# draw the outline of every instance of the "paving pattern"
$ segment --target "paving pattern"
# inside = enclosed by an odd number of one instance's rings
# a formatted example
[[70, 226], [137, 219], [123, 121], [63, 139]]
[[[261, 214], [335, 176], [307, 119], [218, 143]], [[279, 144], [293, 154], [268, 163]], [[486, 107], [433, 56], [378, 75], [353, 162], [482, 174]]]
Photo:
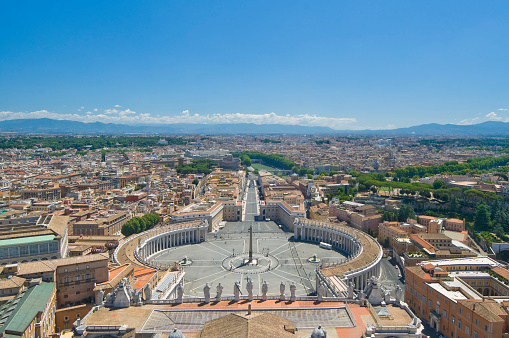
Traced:
[[221, 283], [223, 287], [222, 296], [232, 296], [235, 281], [240, 283], [242, 293], [246, 292], [247, 278], [251, 278], [254, 286], [253, 291], [254, 295], [261, 295], [261, 284], [266, 280], [269, 285], [268, 295], [279, 295], [281, 281], [285, 283], [285, 292], [289, 296], [289, 287], [293, 281], [297, 287], [296, 296], [304, 296], [314, 292], [316, 263], [311, 263], [307, 260], [316, 253], [321, 260], [331, 262], [341, 261], [346, 258], [342, 253], [332, 250], [324, 249], [315, 244], [296, 242], [289, 240], [293, 233], [285, 232], [274, 222], [254, 222], [253, 226], [254, 230], [253, 247], [255, 252], [263, 257], [267, 255], [271, 262], [271, 269], [267, 269], [269, 262], [265, 259], [260, 259], [260, 268], [247, 267], [230, 271], [229, 264], [233, 254], [239, 256], [248, 252], [249, 232], [249, 222], [234, 222], [226, 224], [225, 228], [214, 234], [210, 233], [206, 242], [171, 248], [156, 254], [151, 258], [155, 261], [167, 264], [175, 261], [179, 261], [186, 256], [193, 261], [192, 265], [184, 268], [184, 296], [189, 297], [203, 297], [203, 288], [208, 281], [211, 290], [211, 296], [215, 297], [217, 284]]
[[[143, 326], [142, 330], [147, 331], [157, 330], [160, 331], [169, 331], [176, 327], [184, 331], [197, 331], [202, 329], [203, 323], [231, 313], [245, 314], [246, 310], [229, 310], [221, 311], [215, 310], [169, 311], [165, 311], [153, 310], [149, 317]], [[318, 309], [307, 309], [271, 310], [263, 311], [283, 317], [293, 321], [297, 324], [297, 329], [305, 329], [314, 328], [320, 325], [327, 327], [353, 327], [354, 325], [345, 308], [320, 308]]]
[[[345, 255], [337, 251], [324, 249], [315, 244], [296, 242], [292, 241], [293, 232], [286, 232], [273, 221], [255, 221], [257, 210], [258, 201], [255, 187], [250, 183], [245, 196], [245, 221], [233, 222], [227, 222], [224, 228], [215, 233], [209, 233], [205, 242], [172, 248], [159, 252], [152, 256], [151, 260], [168, 265], [176, 261], [180, 261], [186, 256], [194, 262], [191, 266], [184, 267], [184, 297], [203, 297], [203, 287], [209, 282], [211, 297], [215, 297], [217, 285], [222, 284], [222, 296], [233, 296], [234, 282], [239, 282], [243, 294], [247, 293], [246, 284], [250, 278], [253, 283], [253, 295], [261, 295], [261, 286], [265, 280], [269, 284], [268, 295], [279, 295], [281, 282], [285, 283], [285, 292], [289, 296], [291, 282], [297, 285], [296, 296], [304, 296], [315, 292], [315, 271], [318, 265], [307, 260], [315, 254], [324, 262], [340, 262], [345, 259]], [[259, 266], [250, 266], [240, 267], [238, 257], [245, 257], [249, 251], [249, 228], [253, 226], [253, 251], [259, 259]]]

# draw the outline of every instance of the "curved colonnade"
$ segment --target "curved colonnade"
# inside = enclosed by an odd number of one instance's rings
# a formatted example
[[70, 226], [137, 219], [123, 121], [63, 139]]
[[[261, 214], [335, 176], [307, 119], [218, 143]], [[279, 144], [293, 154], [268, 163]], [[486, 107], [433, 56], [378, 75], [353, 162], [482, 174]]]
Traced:
[[[120, 263], [124, 263], [120, 257], [122, 252], [129, 250], [133, 251], [134, 258], [142, 265], [163, 270], [166, 270], [169, 266], [156, 265], [150, 261], [150, 257], [160, 251], [173, 247], [189, 244], [198, 243], [206, 240], [209, 226], [207, 220], [197, 220], [195, 221], [172, 224], [165, 226], [148, 230], [129, 238], [118, 246], [113, 255], [115, 262]], [[136, 248], [128, 248], [132, 242], [136, 243]], [[125, 254], [129, 260], [129, 255]]]
[[378, 242], [370, 236], [361, 231], [350, 227], [328, 222], [315, 221], [301, 218], [294, 219], [294, 238], [296, 241], [323, 242], [330, 244], [335, 248], [349, 253], [348, 258], [344, 262], [317, 270], [317, 285], [320, 283], [324, 284], [334, 296], [338, 297], [346, 291], [346, 287], [350, 282], [358, 290], [363, 290], [372, 276], [379, 277], [380, 273], [380, 263], [383, 256], [382, 248]]

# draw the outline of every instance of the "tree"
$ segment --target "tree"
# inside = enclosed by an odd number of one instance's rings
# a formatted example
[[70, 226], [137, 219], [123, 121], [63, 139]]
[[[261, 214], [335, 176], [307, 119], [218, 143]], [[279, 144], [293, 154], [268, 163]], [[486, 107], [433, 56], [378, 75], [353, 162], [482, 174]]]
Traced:
[[483, 202], [478, 204], [477, 203], [475, 212], [474, 219], [475, 228], [480, 231], [484, 231], [489, 229], [490, 221], [490, 213], [488, 209], [488, 206]]
[[198, 179], [194, 179], [192, 182], [193, 185], [198, 185], [199, 184], [199, 180]]
[[493, 227], [492, 231], [497, 235], [497, 237], [501, 238], [504, 234], [504, 230], [503, 226], [499, 223], [496, 223]]
[[449, 206], [450, 211], [454, 213], [458, 213], [460, 210], [460, 206], [456, 196], [454, 195], [452, 195], [450, 199]]
[[415, 213], [413, 209], [410, 205], [406, 204], [402, 204], [399, 210], [398, 215], [398, 221], [401, 222], [405, 222], [410, 218], [415, 218]]

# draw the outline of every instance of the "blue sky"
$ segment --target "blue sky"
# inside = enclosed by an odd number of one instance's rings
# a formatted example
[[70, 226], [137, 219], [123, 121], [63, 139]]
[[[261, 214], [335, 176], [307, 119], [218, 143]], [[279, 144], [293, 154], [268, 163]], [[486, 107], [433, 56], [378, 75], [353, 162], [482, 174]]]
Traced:
[[247, 122], [328, 126], [338, 129], [379, 129], [408, 126], [432, 122], [469, 124], [492, 120], [509, 121], [509, 1], [296, 1], [2, 1], [0, 8], [0, 120], [48, 116], [53, 118], [124, 123], [159, 123], [192, 122], [210, 123]]

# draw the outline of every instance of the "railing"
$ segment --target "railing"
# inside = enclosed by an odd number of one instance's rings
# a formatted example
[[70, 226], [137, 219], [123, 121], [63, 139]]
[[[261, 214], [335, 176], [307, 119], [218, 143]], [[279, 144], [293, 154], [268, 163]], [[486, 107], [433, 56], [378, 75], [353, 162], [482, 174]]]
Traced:
[[[328, 302], [336, 302], [347, 303], [360, 304], [363, 302], [362, 300], [350, 299], [342, 297], [323, 297], [321, 302], [327, 303]], [[149, 300], [145, 301], [145, 304], [178, 304], [181, 302], [176, 299], [160, 299], [158, 300]], [[182, 303], [205, 303], [205, 298], [194, 297], [196, 298], [183, 298]], [[300, 296], [295, 298], [296, 301], [317, 301], [317, 296]], [[224, 296], [226, 297], [221, 297], [221, 301], [235, 301], [235, 296]], [[278, 300], [280, 299], [279, 295], [273, 295], [269, 296], [266, 296], [266, 300]], [[252, 301], [259, 301], [263, 300], [262, 295], [253, 296]], [[240, 296], [237, 301], [250, 301], [248, 296]], [[211, 296], [210, 303], [216, 303], [216, 298]], [[289, 301], [290, 297], [286, 294], [286, 300]], [[354, 318], [351, 312], [348, 313]]]

